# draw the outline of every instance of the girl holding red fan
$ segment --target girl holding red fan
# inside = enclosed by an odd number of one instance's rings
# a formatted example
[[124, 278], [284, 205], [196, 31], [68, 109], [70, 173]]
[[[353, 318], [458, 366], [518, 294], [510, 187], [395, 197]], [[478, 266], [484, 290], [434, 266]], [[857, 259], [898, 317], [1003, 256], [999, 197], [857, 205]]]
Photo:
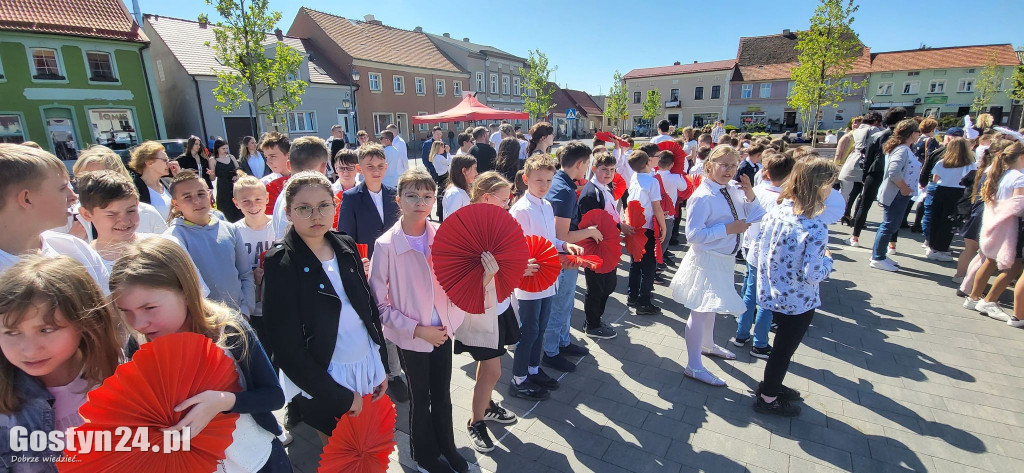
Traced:
[[276, 437], [283, 432], [272, 412], [284, 406], [284, 397], [274, 369], [252, 329], [238, 312], [221, 303], [203, 297], [193, 263], [183, 248], [171, 241], [160, 238], [151, 238], [132, 245], [114, 265], [110, 280], [111, 298], [135, 334], [126, 347], [126, 355], [131, 358], [140, 345], [166, 335], [184, 332], [199, 333], [209, 338], [226, 351], [234, 361], [239, 374], [238, 380], [242, 390], [238, 392], [208, 390], [183, 401], [173, 410], [186, 413], [177, 424], [166, 429], [172, 431], [189, 427], [191, 436], [195, 437], [221, 412], [239, 414], [232, 436], [234, 441], [226, 448], [224, 464], [233, 471], [291, 473], [291, 465], [283, 445]]
[[466, 154], [452, 157], [448, 169], [448, 185], [442, 197], [443, 216], [442, 220], [464, 206], [469, 205], [470, 201], [469, 190], [477, 175], [477, 163], [474, 156]]
[[[436, 184], [429, 174], [415, 169], [404, 172], [399, 179], [397, 200], [401, 214], [399, 221], [376, 240], [372, 256], [369, 282], [379, 309], [385, 337], [397, 345], [404, 370], [407, 374], [411, 396], [410, 417], [412, 454], [420, 468], [430, 472], [468, 471], [468, 463], [457, 451], [454, 439], [450, 390], [452, 362], [452, 337], [463, 321], [465, 313], [452, 303], [435, 277], [431, 264], [431, 249], [438, 224], [427, 220], [436, 198]], [[485, 268], [484, 281], [489, 281], [499, 268], [493, 257], [486, 254], [482, 258]]]
[[[81, 264], [67, 256], [52, 257], [27, 257], [4, 272], [0, 278], [0, 350], [0, 431], [7, 432], [16, 425], [29, 431], [62, 431], [83, 424], [77, 410], [86, 400], [86, 394], [114, 372], [121, 359], [121, 341], [117, 335], [117, 316], [106, 302], [103, 292]], [[52, 459], [60, 456], [62, 452], [13, 452], [6, 438], [0, 444], [0, 470], [9, 471], [21, 467], [7, 462], [14, 456], [30, 456], [40, 463], [22, 463], [34, 472], [57, 472]]]
[[368, 260], [360, 258], [355, 241], [345, 234], [330, 231], [335, 213], [335, 201], [329, 180], [318, 171], [296, 173], [289, 181], [284, 192], [286, 214], [291, 222], [291, 229], [264, 257], [264, 322], [275, 361], [283, 373], [282, 384], [289, 403], [288, 426], [301, 421], [316, 429], [325, 443], [342, 415], [359, 415], [363, 405], [362, 397], [372, 393], [375, 399], [382, 397], [388, 386], [385, 368], [387, 357], [377, 306], [371, 296], [365, 273]]

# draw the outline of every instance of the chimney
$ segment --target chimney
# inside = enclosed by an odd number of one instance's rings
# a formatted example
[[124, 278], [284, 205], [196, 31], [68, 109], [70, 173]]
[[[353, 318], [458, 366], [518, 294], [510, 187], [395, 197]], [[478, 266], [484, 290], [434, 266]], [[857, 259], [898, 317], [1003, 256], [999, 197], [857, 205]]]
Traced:
[[208, 18], [204, 15], [200, 15], [198, 19], [199, 24], [200, 28], [207, 28], [208, 22]]
[[451, 36], [450, 33], [446, 33], [448, 32], [444, 33], [443, 32], [443, 37], [448, 38], [452, 37]]
[[278, 41], [283, 41], [283, 33], [281, 29], [279, 28], [275, 28], [274, 33]]
[[364, 16], [365, 21], [369, 23], [372, 23], [375, 19], [374, 15], [370, 14], [368, 14]]
[[463, 40], [465, 42], [469, 42], [469, 38], [468, 37], [464, 37]]
[[699, 62], [695, 60], [694, 59], [693, 64], [697, 64]]
[[416, 26], [413, 31], [415, 32], [422, 33], [423, 31], [422, 27], [420, 26]]
[[672, 64], [676, 66], [682, 65], [680, 61], [676, 61]]
[[792, 37], [791, 30], [789, 29], [783, 29], [782, 34], [782, 36], [787, 37], [787, 38]]

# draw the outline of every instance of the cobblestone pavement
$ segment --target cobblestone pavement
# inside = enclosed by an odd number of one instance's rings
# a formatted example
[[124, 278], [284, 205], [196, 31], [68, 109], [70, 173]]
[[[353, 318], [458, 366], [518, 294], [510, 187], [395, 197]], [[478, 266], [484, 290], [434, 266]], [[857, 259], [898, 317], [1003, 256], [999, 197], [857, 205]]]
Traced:
[[[726, 343], [737, 328], [732, 316], [719, 316], [715, 328], [716, 343], [737, 350], [738, 360], [705, 363], [728, 382], [727, 388], [712, 388], [681, 376], [685, 360], [684, 329], [687, 310], [671, 300], [667, 286], [656, 285], [655, 302], [665, 309], [665, 316], [636, 316], [625, 308], [626, 262], [619, 265], [619, 287], [604, 317], [620, 332], [616, 339], [597, 342], [582, 337], [583, 277], [577, 290], [572, 335], [590, 348], [592, 354], [579, 360], [577, 372], [561, 376], [562, 387], [540, 404], [506, 397], [512, 358], [503, 358], [504, 373], [493, 397], [521, 417], [512, 426], [489, 425], [498, 447], [488, 455], [474, 452], [464, 427], [470, 415], [474, 365], [467, 355], [454, 358], [452, 393], [456, 439], [462, 453], [479, 471], [528, 473], [559, 472], [820, 472], [843, 471], [1024, 472], [1024, 406], [1020, 394], [1024, 384], [1024, 359], [1018, 357], [1024, 332], [962, 308], [951, 281], [954, 264], [930, 262], [921, 257], [920, 235], [901, 234], [897, 260], [906, 269], [895, 275], [868, 268], [870, 249], [844, 247], [848, 227], [831, 227], [836, 272], [821, 287], [822, 304], [792, 364], [785, 384], [804, 392], [803, 413], [792, 419], [762, 416], [752, 412], [753, 389], [761, 378], [765, 363]], [[316, 470], [320, 448], [316, 433], [302, 425], [289, 451], [297, 472], [310, 473]], [[408, 452], [408, 405], [398, 405], [398, 446], [389, 471], [416, 471]], [[868, 226], [862, 241], [872, 243], [874, 226]], [[671, 247], [679, 261], [686, 246]], [[737, 286], [742, 267], [737, 264]]]

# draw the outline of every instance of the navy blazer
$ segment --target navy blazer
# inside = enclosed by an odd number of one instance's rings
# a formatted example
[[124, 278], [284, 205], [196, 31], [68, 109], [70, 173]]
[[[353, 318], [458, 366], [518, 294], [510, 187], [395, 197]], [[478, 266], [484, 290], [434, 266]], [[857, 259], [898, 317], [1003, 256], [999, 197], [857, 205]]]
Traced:
[[591, 210], [598, 209], [605, 210], [605, 198], [602, 191], [596, 187], [592, 181], [588, 181], [581, 191], [578, 197], [578, 215], [577, 220], [581, 219], [585, 214]]
[[432, 137], [423, 143], [421, 150], [421, 161], [424, 165], [434, 180], [436, 181], [438, 177], [435, 168], [433, 164], [430, 160], [431, 156], [429, 156], [432, 145], [434, 141]]
[[382, 185], [383, 212], [384, 216], [383, 222], [364, 182], [344, 192], [338, 218], [338, 231], [346, 234], [353, 238], [356, 243], [368, 245], [368, 256], [372, 256], [375, 240], [398, 221], [399, 209], [396, 201], [397, 191], [394, 187]]

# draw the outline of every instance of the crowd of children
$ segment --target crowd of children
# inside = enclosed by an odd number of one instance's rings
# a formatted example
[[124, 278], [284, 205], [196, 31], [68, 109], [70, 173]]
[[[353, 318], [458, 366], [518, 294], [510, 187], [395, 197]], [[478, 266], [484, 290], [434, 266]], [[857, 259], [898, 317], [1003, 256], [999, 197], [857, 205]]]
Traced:
[[[325, 441], [342, 415], [359, 415], [365, 395], [409, 403], [411, 454], [422, 471], [468, 472], [469, 464], [456, 449], [451, 390], [453, 355], [467, 353], [476, 363], [476, 383], [465, 429], [476, 451], [494, 450], [486, 422], [511, 423], [518, 417], [493, 398], [504, 357], [514, 345], [509, 396], [542, 402], [561, 384], [543, 368], [570, 373], [589, 349], [571, 342], [570, 323], [577, 291], [578, 268], [564, 268], [550, 287], [497, 299], [494, 279], [500, 268], [492, 253], [480, 254], [485, 313], [467, 314], [453, 303], [434, 275], [431, 246], [444, 219], [467, 205], [494, 205], [507, 210], [526, 234], [548, 239], [561, 254], [583, 255], [583, 243], [600, 243], [605, 235], [597, 226], [580, 227], [587, 212], [605, 212], [623, 238], [646, 236], [642, 253], [629, 256], [627, 305], [642, 317], [663, 314], [651, 293], [659, 281], [687, 311], [685, 376], [718, 387], [727, 383], [706, 368], [702, 357], [737, 358], [712, 337], [719, 313], [735, 315], [738, 327], [730, 343], [767, 362], [752, 407], [760, 413], [797, 416], [801, 394], [783, 384], [788, 366], [819, 305], [818, 286], [832, 272], [827, 226], [843, 218], [859, 229], [876, 194], [885, 214], [874, 243], [871, 267], [896, 271], [893, 246], [912, 199], [920, 189], [928, 258], [947, 262], [954, 231], [961, 228], [967, 245], [956, 274], [967, 307], [1024, 327], [1024, 307], [1015, 304], [1013, 316], [998, 308], [999, 295], [1020, 275], [1024, 200], [1024, 136], [982, 128], [966, 140], [951, 129], [941, 146], [920, 132], [935, 128], [892, 109], [883, 120], [889, 129], [875, 129], [876, 116], [863, 116], [835, 160], [822, 158], [809, 148], [786, 149], [784, 141], [719, 132], [718, 139], [688, 127], [675, 139], [667, 122], [659, 123], [659, 137], [635, 150], [631, 137], [567, 143], [549, 155], [553, 127], [545, 122], [534, 125], [528, 138], [509, 127], [498, 129], [497, 170], [478, 173], [478, 158], [495, 167], [483, 146], [488, 131], [480, 127], [459, 135], [460, 152], [452, 156], [439, 138], [423, 147], [429, 173], [415, 167], [395, 174], [392, 149], [406, 144], [393, 134], [382, 148], [361, 131], [358, 149], [330, 146], [318, 137], [289, 138], [273, 132], [245, 144], [246, 156], [261, 152], [260, 179], [220, 148], [204, 167], [198, 139], [174, 164], [157, 142], [145, 142], [132, 153], [131, 174], [113, 153], [89, 149], [74, 167], [74, 188], [62, 161], [42, 150], [0, 143], [0, 346], [0, 426], [52, 430], [81, 425], [77, 410], [91, 391], [145, 343], [174, 332], [199, 332], [227, 350], [239, 369], [241, 392], [202, 392], [176, 407], [187, 414], [173, 429], [189, 426], [195, 436], [221, 411], [240, 414], [224, 464], [230, 471], [291, 472], [285, 448], [291, 428], [306, 422]], [[615, 268], [585, 267], [584, 335], [598, 341], [616, 337], [616, 330], [601, 318], [618, 281]], [[666, 248], [681, 243], [680, 225], [689, 248], [677, 264]], [[736, 258], [747, 264], [740, 292], [735, 287]], [[626, 218], [630, 207], [642, 209], [642, 222]], [[272, 414], [287, 405], [284, 430]], [[843, 199], [861, 197], [856, 216]], [[1016, 283], [1014, 299], [1024, 296], [1024, 283]], [[524, 276], [539, 270], [531, 259]], [[671, 282], [661, 274], [676, 265]], [[999, 275], [986, 294], [989, 277]]]

